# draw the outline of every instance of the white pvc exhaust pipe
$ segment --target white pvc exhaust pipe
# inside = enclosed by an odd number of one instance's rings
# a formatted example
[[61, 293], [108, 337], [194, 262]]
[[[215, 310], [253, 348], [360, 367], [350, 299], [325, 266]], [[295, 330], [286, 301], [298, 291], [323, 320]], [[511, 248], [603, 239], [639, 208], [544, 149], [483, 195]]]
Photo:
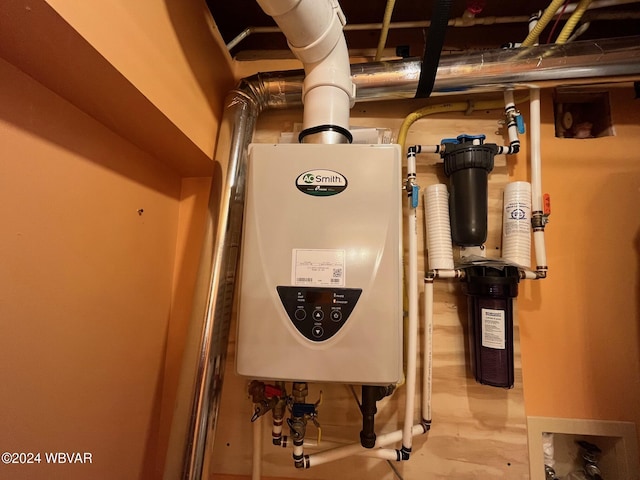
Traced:
[[305, 74], [302, 96], [304, 107], [302, 141], [309, 143], [346, 143], [351, 141], [349, 130], [349, 111], [355, 100], [355, 89], [351, 80], [349, 56], [345, 38], [342, 30], [346, 21], [337, 0], [257, 0], [262, 9], [274, 19], [286, 37], [290, 48], [296, 57], [303, 63]]

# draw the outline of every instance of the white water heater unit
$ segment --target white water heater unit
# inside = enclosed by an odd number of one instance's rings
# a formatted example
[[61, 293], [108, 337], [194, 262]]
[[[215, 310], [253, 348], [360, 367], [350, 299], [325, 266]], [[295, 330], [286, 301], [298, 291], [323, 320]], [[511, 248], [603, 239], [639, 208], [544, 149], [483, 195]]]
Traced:
[[253, 378], [360, 384], [388, 384], [398, 382], [402, 376], [402, 236], [401, 211], [402, 191], [400, 146], [391, 145], [251, 144], [249, 150], [240, 281], [236, 367], [239, 374]]

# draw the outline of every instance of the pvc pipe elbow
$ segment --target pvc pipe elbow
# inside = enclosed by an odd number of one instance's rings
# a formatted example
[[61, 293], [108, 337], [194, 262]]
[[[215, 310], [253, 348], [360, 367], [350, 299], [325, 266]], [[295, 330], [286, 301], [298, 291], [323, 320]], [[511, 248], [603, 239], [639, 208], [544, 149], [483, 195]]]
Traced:
[[[290, 34], [285, 31], [287, 35], [288, 45], [296, 57], [305, 64], [316, 63], [322, 60], [331, 53], [341, 38], [344, 38], [343, 31], [343, 25], [338, 15], [334, 15], [332, 9], [321, 11], [317, 8], [314, 9], [319, 11], [312, 13], [308, 21], [315, 25], [320, 26], [314, 35], [310, 35], [309, 29], [302, 27], [305, 18], [298, 18], [289, 30], [294, 30]], [[328, 13], [328, 18], [321, 18], [326, 16]]]
[[303, 86], [302, 98], [305, 107], [304, 112], [303, 127], [305, 129], [319, 125], [327, 124], [340, 126], [348, 130], [349, 126], [349, 112], [355, 101], [355, 87], [351, 80], [348, 52], [345, 40], [342, 36], [327, 55], [323, 58], [321, 62], [305, 65], [306, 74]]
[[351, 108], [355, 102], [355, 86], [351, 80], [349, 56], [345, 38], [341, 33], [341, 37], [335, 43], [330, 51], [326, 52], [322, 58], [315, 62], [306, 62], [304, 66], [306, 75], [303, 86], [302, 98], [304, 104], [308, 93], [315, 88], [321, 86], [330, 86], [342, 90], [348, 97], [349, 108]]
[[322, 125], [334, 125], [349, 130], [349, 110], [355, 102], [355, 87], [351, 80], [349, 55], [342, 29], [346, 21], [337, 0], [257, 0], [266, 13], [272, 16], [285, 35], [291, 50], [304, 66], [306, 76], [303, 84], [302, 101], [305, 106], [304, 113], [303, 128], [306, 129]]

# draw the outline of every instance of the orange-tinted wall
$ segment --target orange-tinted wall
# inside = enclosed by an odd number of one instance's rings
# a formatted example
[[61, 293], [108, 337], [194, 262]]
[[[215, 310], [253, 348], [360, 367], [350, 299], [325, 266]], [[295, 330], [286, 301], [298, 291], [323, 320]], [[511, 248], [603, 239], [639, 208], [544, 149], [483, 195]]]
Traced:
[[[137, 479], [159, 478], [164, 464], [179, 368], [201, 243], [210, 176], [221, 169], [212, 161], [224, 95], [234, 82], [226, 53], [203, 15], [207, 7], [199, 1], [118, 3], [112, 2], [86, 9], [69, 1], [19, 0], [0, 3], [0, 208], [0, 362], [1, 452], [41, 452], [40, 465], [0, 465], [0, 478]], [[91, 465], [46, 465], [45, 452], [78, 452], [91, 454]]]
[[[610, 89], [612, 118], [616, 136], [591, 139], [560, 139], [554, 137], [553, 103], [550, 91], [542, 91], [542, 134], [543, 190], [551, 195], [552, 213], [546, 231], [549, 274], [547, 279], [537, 282], [526, 282], [518, 299], [526, 411], [528, 415], [631, 421], [640, 426], [640, 158], [637, 150], [640, 133], [640, 106], [631, 87]], [[527, 178], [524, 163], [516, 167], [516, 176]]]
[[0, 284], [0, 374], [4, 382], [0, 394], [2, 417], [2, 452], [42, 452], [41, 465], [1, 465], [0, 478], [44, 478], [53, 474], [44, 460], [44, 452], [91, 452], [94, 464], [57, 466], [58, 478], [140, 478], [149, 435], [154, 431], [157, 392], [161, 384], [166, 329], [169, 321], [181, 182], [178, 175], [2, 60], [0, 69], [0, 216], [2, 222]]

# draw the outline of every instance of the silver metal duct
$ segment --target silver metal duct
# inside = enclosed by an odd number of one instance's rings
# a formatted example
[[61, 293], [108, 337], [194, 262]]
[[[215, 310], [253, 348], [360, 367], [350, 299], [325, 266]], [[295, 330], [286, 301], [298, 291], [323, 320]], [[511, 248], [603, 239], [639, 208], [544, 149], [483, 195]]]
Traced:
[[[239, 254], [244, 203], [244, 178], [248, 145], [253, 137], [257, 116], [266, 109], [300, 106], [304, 74], [300, 71], [259, 74], [241, 81], [238, 87], [227, 95], [215, 159], [226, 167], [226, 179], [221, 189], [213, 188], [209, 203], [209, 216], [192, 312], [190, 330], [185, 353], [164, 476], [165, 480], [208, 478], [209, 458], [205, 455], [212, 451], [221, 393]], [[633, 81], [640, 78], [640, 36], [627, 38], [579, 42], [514, 50], [495, 50], [450, 56], [441, 59], [434, 88], [434, 95], [448, 95], [500, 90], [506, 87], [524, 88]], [[357, 101], [372, 101], [407, 98], [413, 98], [420, 73], [420, 60], [352, 64], [353, 81], [357, 87]]]

